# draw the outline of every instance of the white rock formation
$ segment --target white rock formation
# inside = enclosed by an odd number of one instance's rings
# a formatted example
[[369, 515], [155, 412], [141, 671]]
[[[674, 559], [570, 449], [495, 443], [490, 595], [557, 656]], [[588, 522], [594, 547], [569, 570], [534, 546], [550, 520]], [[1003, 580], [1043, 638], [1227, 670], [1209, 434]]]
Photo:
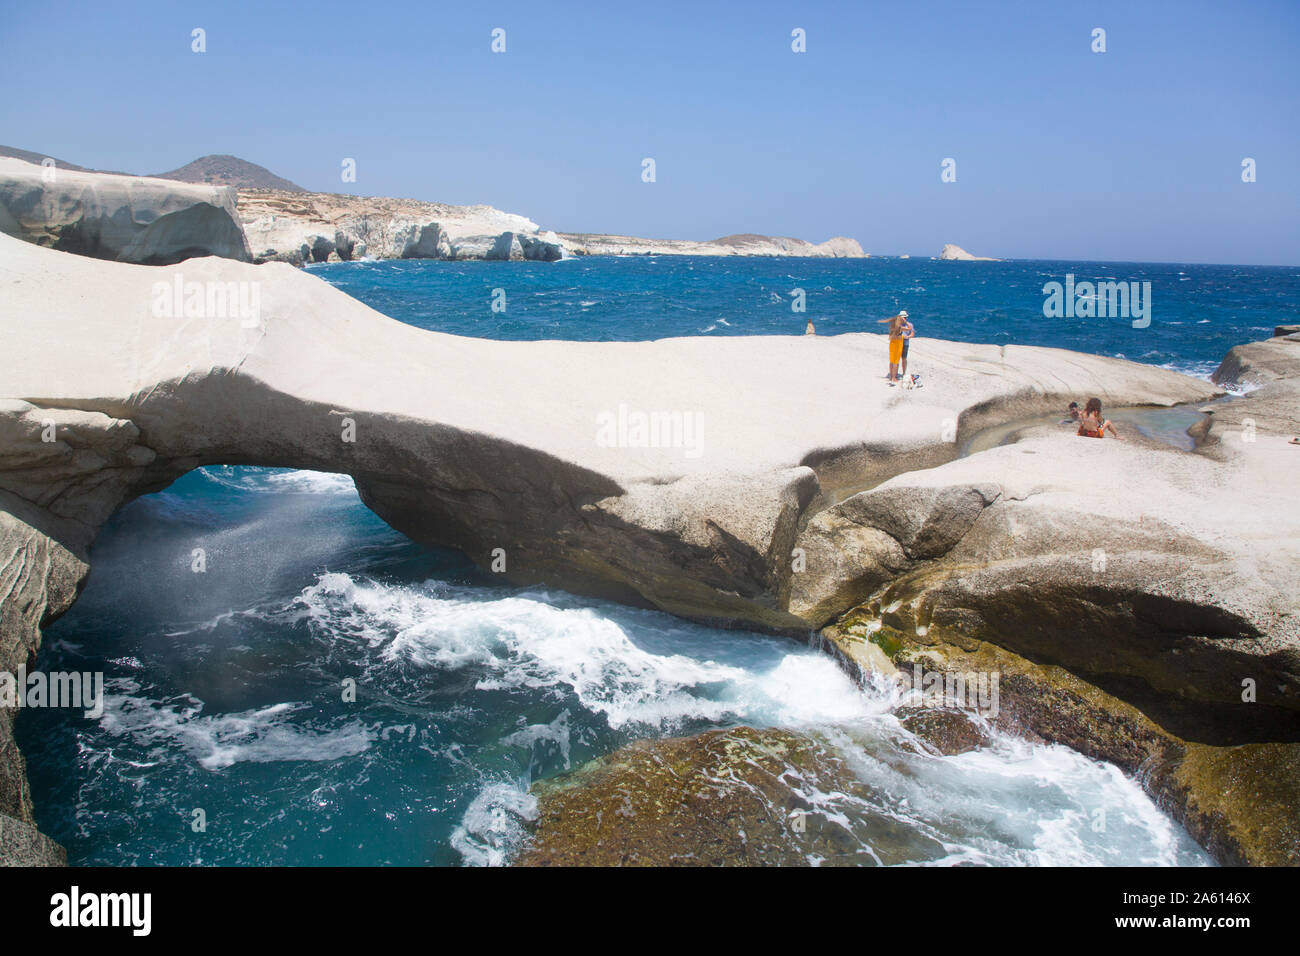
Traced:
[[[486, 566], [495, 547], [507, 549], [509, 576], [654, 606], [692, 618], [807, 632], [867, 595], [887, 594], [891, 626], [939, 626], [1064, 666], [1144, 683], [1144, 695], [1204, 712], [1239, 694], [1242, 674], [1258, 680], [1260, 726], [1275, 727], [1300, 709], [1300, 643], [1293, 587], [1300, 564], [1300, 514], [1294, 506], [1295, 423], [1300, 371], [1292, 343], [1241, 350], [1234, 367], [1259, 368], [1269, 385], [1219, 407], [1195, 454], [1145, 442], [1081, 439], [1058, 426], [1027, 426], [1016, 443], [958, 459], [959, 449], [980, 429], [1062, 409], [1068, 400], [1098, 395], [1108, 406], [1201, 402], [1219, 393], [1208, 383], [1158, 368], [1053, 349], [915, 340], [912, 362], [927, 372], [925, 389], [905, 391], [884, 383], [884, 335], [688, 338], [643, 342], [497, 342], [428, 332], [388, 319], [316, 278], [283, 264], [249, 265], [212, 257], [159, 269], [70, 256], [0, 235], [0, 668], [13, 667], [39, 644], [41, 626], [69, 607], [87, 570], [88, 546], [98, 528], [122, 503], [204, 465], [224, 462], [350, 473], [368, 506], [419, 541], [455, 546]], [[179, 278], [186, 289], [259, 289], [257, 316], [231, 315], [200, 304], [180, 314], [157, 308], [159, 288]], [[2, 813], [26, 823], [20, 793]]]
[[944, 245], [942, 250], [938, 258], [941, 260], [958, 261], [1001, 261], [987, 257], [978, 257], [972, 255], [959, 246], [950, 243]]
[[250, 259], [235, 207], [235, 192], [232, 188], [184, 183], [158, 179], [47, 168], [11, 158], [0, 158], [0, 231], [37, 244], [89, 256], [132, 263], [169, 264], [197, 256], [215, 255], [245, 261]]
[[304, 263], [374, 258], [494, 259], [556, 261], [572, 254], [642, 255], [647, 254], [849, 257], [865, 256], [857, 242], [840, 236], [819, 244], [789, 238], [739, 234], [705, 242], [543, 232], [529, 219], [484, 205], [463, 206], [398, 199], [267, 189], [239, 189], [235, 189], [116, 174], [55, 170], [51, 182], [45, 169], [19, 159], [0, 157], [0, 231], [46, 246], [92, 256], [148, 264], [169, 264], [200, 255], [217, 255], [242, 261]]
[[[1114, 402], [1167, 403], [1205, 399], [1212, 386], [1165, 370], [1051, 349], [985, 346], [918, 340], [914, 353], [936, 371], [925, 390], [905, 393], [878, 381], [886, 340], [878, 335], [698, 338], [641, 343], [493, 342], [429, 333], [387, 319], [312, 276], [274, 265], [255, 267], [212, 258], [165, 270], [112, 265], [6, 241], [0, 296], [5, 306], [4, 396], [32, 406], [10, 412], [0, 487], [94, 527], [127, 497], [201, 464], [228, 460], [349, 472], [381, 515], [420, 538], [461, 546], [478, 559], [507, 538], [517, 547], [511, 573], [583, 587], [603, 582], [680, 613], [797, 627], [804, 623], [785, 609], [780, 594], [789, 577], [783, 556], [803, 508], [820, 490], [845, 489], [956, 456], [957, 444], [944, 436], [960, 423], [963, 434], [991, 413], [1021, 414], [1094, 393]], [[261, 313], [254, 329], [231, 317], [158, 317], [155, 284], [173, 282], [176, 273], [188, 284], [257, 283]], [[59, 444], [30, 443], [37, 422], [75, 411], [89, 419], [67, 423]], [[638, 413], [664, 415], [666, 448], [640, 439]], [[475, 488], [498, 482], [499, 500], [509, 511], [490, 513]], [[353, 416], [364, 439], [340, 444], [339, 419]], [[532, 464], [500, 471], [502, 455]], [[815, 380], [815, 391], [781, 384]]]
[[[433, 258], [438, 259], [523, 258], [553, 261], [566, 255], [563, 245], [552, 233], [542, 233], [531, 220], [486, 206], [457, 206], [408, 200], [266, 190], [239, 190], [239, 211], [252, 253], [258, 261], [282, 261], [294, 264], [355, 259], [364, 256], [381, 259]], [[499, 242], [505, 254], [496, 255]]]

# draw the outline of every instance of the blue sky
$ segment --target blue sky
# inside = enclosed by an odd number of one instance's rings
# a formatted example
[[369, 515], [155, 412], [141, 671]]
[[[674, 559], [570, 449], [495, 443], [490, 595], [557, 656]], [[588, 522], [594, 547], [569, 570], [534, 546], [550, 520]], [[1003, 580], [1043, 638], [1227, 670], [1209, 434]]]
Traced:
[[[172, 169], [206, 153], [234, 153], [312, 189], [492, 204], [556, 229], [688, 239], [751, 231], [820, 239], [849, 235], [874, 254], [934, 255], [948, 241], [980, 254], [1027, 258], [1300, 264], [1300, 2], [946, 3], [595, 2], [501, 3], [17, 3], [6, 0], [0, 43], [0, 141], [92, 167], [147, 173]], [[192, 28], [207, 30], [207, 53], [190, 52]], [[490, 52], [492, 28], [506, 29], [506, 53]], [[340, 182], [344, 157], [357, 161], [357, 183]], [[1242, 158], [1257, 160], [1257, 182], [1241, 182]], [[957, 182], [940, 182], [940, 162], [955, 158]], [[656, 159], [657, 182], [641, 182], [642, 158]], [[1090, 51], [1094, 27], [1106, 29], [1107, 53]], [[795, 27], [807, 31], [807, 53], [790, 51]]]

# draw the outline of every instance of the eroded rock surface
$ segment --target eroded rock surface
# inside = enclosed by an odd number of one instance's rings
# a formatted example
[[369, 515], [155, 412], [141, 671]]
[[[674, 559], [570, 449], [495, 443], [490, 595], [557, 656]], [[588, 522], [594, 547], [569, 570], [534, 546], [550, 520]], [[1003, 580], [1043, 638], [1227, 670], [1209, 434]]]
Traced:
[[515, 862], [523, 866], [629, 866], [885, 865], [941, 859], [946, 853], [941, 843], [873, 805], [878, 802], [835, 750], [813, 735], [790, 731], [743, 727], [666, 740], [639, 742], [563, 776], [533, 786], [539, 805], [533, 840]]
[[[1013, 432], [1008, 443], [934, 468], [900, 474], [815, 515], [799, 534], [809, 573], [792, 576], [789, 611], [821, 624], [863, 604], [879, 630], [924, 640], [931, 634], [960, 645], [987, 640], [1034, 660], [1056, 663], [1137, 705], [1184, 738], [1218, 744], [1300, 739], [1300, 615], [1293, 583], [1300, 564], [1300, 514], [1285, 476], [1300, 462], [1300, 447], [1289, 442], [1299, 425], [1300, 345], [1279, 339], [1233, 351], [1220, 373], [1274, 376], [1251, 393], [1206, 407], [1194, 453], [1146, 440], [1130, 427], [1121, 441], [1079, 439], [1068, 426], [1042, 425]], [[1254, 695], [1243, 707], [1244, 689]]]
[[938, 258], [947, 261], [1000, 261], [995, 259], [987, 257], [974, 256], [961, 247], [951, 243], [947, 243], [943, 247]]
[[[829, 650], [853, 672], [896, 673], [902, 680], [915, 668], [943, 675], [999, 675], [999, 698], [993, 722], [1000, 730], [1033, 740], [1062, 744], [1088, 756], [1112, 763], [1137, 778], [1147, 792], [1220, 862], [1230, 865], [1300, 865], [1300, 817], [1294, 810], [1300, 802], [1300, 741], [1215, 744], [1185, 740], [1128, 702], [1052, 662], [1030, 660], [993, 642], [951, 638], [936, 630], [923, 634], [876, 628], [872, 611], [864, 606], [822, 632]], [[930, 710], [914, 715], [899, 711], [905, 727], [933, 742], [940, 752], [979, 744], [979, 726], [958, 712]]]
[[[1166, 370], [1058, 350], [917, 340], [916, 356], [933, 372], [924, 390], [891, 389], [867, 370], [882, 367], [883, 335], [698, 338], [633, 343], [493, 342], [422, 331], [384, 317], [310, 275], [276, 262], [258, 267], [209, 257], [166, 269], [94, 261], [0, 236], [0, 312], [6, 349], [0, 360], [0, 504], [3, 508], [4, 668], [37, 648], [40, 628], [68, 607], [85, 572], [88, 546], [100, 524], [129, 498], [160, 489], [191, 468], [221, 462], [350, 473], [367, 505], [417, 541], [458, 547], [485, 567], [504, 548], [509, 577], [661, 608], [700, 620], [805, 633], [863, 606], [881, 632], [966, 646], [994, 642], [1022, 657], [1056, 664], [1139, 708], [1181, 739], [1217, 746], [1292, 742], [1297, 700], [1296, 511], [1285, 475], [1294, 474], [1295, 381], [1283, 342], [1244, 354], [1254, 367], [1276, 369], [1266, 386], [1212, 408], [1195, 454], [1143, 440], [1083, 440], [1061, 426], [1026, 427], [992, 450], [958, 457], [975, 431], [1063, 408], [1067, 401], [1097, 394], [1109, 406], [1203, 402], [1220, 393], [1211, 385]], [[203, 288], [256, 285], [260, 307], [255, 317], [201, 309], [159, 314], [155, 286], [179, 278]], [[1254, 709], [1241, 711], [1242, 679], [1256, 682]]]
[[249, 262], [250, 256], [235, 205], [235, 191], [228, 187], [191, 184], [149, 178], [48, 168], [12, 158], [0, 158], [0, 232], [49, 248], [120, 262], [169, 265], [196, 256], [219, 256]]
[[[1001, 673], [1002, 725], [1107, 760], [1139, 776], [1148, 790], [1224, 863], [1300, 865], [1300, 642], [1296, 574], [1300, 553], [1300, 516], [1289, 475], [1300, 462], [1300, 446], [1290, 442], [1300, 428], [1300, 345], [1286, 329], [1272, 340], [1233, 348], [1214, 380], [1254, 389], [1204, 407], [1194, 453], [1158, 446], [1126, 429], [1127, 441], [1076, 439], [1043, 426], [1015, 432], [1010, 443], [934, 469], [900, 476], [818, 515], [803, 532], [811, 567], [823, 553], [836, 582], [793, 595], [820, 612], [854, 602], [823, 634], [833, 654], [858, 673], [922, 665], [950, 673]], [[938, 500], [947, 500], [953, 532], [924, 558], [907, 546]], [[856, 571], [847, 569], [834, 541], [859, 541]], [[895, 496], [895, 505], [881, 518], [882, 496]]]
[[253, 254], [257, 262], [281, 261], [294, 265], [365, 258], [386, 259], [518, 259], [556, 261], [568, 254], [562, 241], [523, 216], [504, 212], [485, 205], [462, 206], [413, 200], [262, 189], [240, 189], [238, 209]]
[[[0, 268], [7, 343], [0, 487], [63, 518], [94, 528], [131, 496], [160, 488], [188, 469], [213, 462], [273, 465], [350, 473], [368, 506], [418, 540], [459, 547], [486, 566], [495, 547], [506, 548], [510, 576], [634, 600], [697, 618], [797, 630], [826, 623], [836, 608], [810, 610], [805, 583], [829, 575], [810, 547], [807, 572], [795, 572], [793, 551], [824, 474], [840, 477], [862, 464], [875, 475], [955, 455], [963, 431], [1000, 409], [1012, 415], [1054, 407], [1073, 394], [1100, 393], [1115, 401], [1165, 404], [1210, 397], [1212, 386], [1165, 370], [1049, 349], [991, 347], [925, 340], [928, 361], [948, 371], [931, 388], [906, 394], [860, 372], [884, 353], [884, 336], [705, 338], [634, 343], [494, 342], [427, 332], [388, 319], [311, 276], [275, 263], [257, 268], [216, 259], [191, 260], [174, 271], [112, 265], [11, 242]], [[155, 286], [178, 277], [199, 289], [256, 284], [259, 315], [157, 315]], [[894, 526], [905, 563], [925, 559], [949, 546], [957, 517], [973, 515], [974, 499], [953, 505], [936, 492], [927, 498], [935, 512], [914, 527]], [[821, 377], [827, 384], [816, 391], [779, 385]], [[847, 515], [864, 500], [851, 498], [837, 507]], [[886, 483], [871, 498], [896, 494]], [[974, 483], [991, 494], [995, 480]]]

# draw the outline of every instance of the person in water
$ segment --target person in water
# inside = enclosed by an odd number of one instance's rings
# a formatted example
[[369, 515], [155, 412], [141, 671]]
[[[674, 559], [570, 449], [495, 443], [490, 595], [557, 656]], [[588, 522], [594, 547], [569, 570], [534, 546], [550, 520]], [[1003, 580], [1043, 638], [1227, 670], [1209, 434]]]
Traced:
[[1071, 424], [1078, 423], [1081, 418], [1081, 411], [1077, 402], [1070, 402], [1067, 411], [1067, 416], [1062, 422], [1062, 424]]
[[907, 337], [904, 330], [910, 327], [905, 309], [895, 316], [887, 319], [878, 320], [878, 324], [889, 323], [889, 369], [887, 380], [892, 384], [899, 381], [899, 367]]
[[1094, 397], [1088, 400], [1083, 415], [1079, 420], [1079, 428], [1076, 435], [1087, 437], [1102, 438], [1108, 429], [1115, 439], [1120, 437], [1111, 421], [1102, 418], [1101, 402], [1098, 398]]

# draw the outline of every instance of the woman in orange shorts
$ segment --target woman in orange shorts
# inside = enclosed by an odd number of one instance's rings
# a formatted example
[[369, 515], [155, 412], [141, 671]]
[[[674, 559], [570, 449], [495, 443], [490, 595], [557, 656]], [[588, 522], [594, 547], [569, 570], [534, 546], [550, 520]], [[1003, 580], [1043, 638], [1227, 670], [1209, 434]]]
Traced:
[[900, 313], [892, 318], [879, 320], [880, 323], [889, 322], [889, 371], [887, 377], [888, 382], [894, 383], [899, 380], [898, 370], [902, 357], [906, 334], [908, 316], [906, 311], [900, 311]]

